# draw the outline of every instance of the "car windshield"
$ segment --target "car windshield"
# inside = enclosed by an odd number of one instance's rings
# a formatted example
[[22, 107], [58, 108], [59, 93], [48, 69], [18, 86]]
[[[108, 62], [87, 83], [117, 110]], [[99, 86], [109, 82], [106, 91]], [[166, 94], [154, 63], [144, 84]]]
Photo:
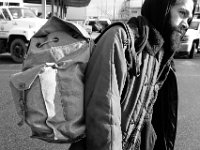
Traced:
[[13, 19], [26, 18], [35, 18], [36, 16], [33, 11], [28, 8], [9, 8], [10, 11], [13, 18]]
[[199, 25], [199, 22], [191, 22], [190, 27], [188, 28], [192, 29], [197, 30]]

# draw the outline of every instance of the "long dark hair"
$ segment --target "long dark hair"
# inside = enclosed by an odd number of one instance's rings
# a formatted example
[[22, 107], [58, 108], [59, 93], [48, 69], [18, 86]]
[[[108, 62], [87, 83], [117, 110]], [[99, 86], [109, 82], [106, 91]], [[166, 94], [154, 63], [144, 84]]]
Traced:
[[[171, 7], [178, 3], [180, 3], [184, 0], [145, 0], [144, 4], [143, 4], [141, 12], [142, 16], [146, 17], [149, 22], [161, 33], [162, 36], [164, 29], [164, 25], [165, 25], [167, 21], [167, 17], [170, 11]], [[194, 13], [197, 0], [193, 0], [194, 4], [194, 6], [193, 13]]]

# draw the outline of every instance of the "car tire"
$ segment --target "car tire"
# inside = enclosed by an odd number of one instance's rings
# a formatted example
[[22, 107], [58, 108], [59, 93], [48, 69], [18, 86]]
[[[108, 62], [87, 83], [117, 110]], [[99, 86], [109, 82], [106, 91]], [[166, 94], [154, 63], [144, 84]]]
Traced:
[[24, 40], [20, 39], [16, 39], [11, 42], [10, 50], [11, 56], [14, 61], [18, 63], [22, 63], [24, 59], [25, 54], [27, 50], [26, 44]]
[[196, 43], [194, 42], [192, 45], [192, 47], [188, 57], [191, 59], [195, 56], [194, 55], [196, 47]]

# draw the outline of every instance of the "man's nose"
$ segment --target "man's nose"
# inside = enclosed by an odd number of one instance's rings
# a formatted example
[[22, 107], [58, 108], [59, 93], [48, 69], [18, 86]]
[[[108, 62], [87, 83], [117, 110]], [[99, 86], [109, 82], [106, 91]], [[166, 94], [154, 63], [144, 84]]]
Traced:
[[189, 26], [188, 19], [184, 19], [182, 22], [182, 29], [184, 29], [185, 30], [189, 28]]

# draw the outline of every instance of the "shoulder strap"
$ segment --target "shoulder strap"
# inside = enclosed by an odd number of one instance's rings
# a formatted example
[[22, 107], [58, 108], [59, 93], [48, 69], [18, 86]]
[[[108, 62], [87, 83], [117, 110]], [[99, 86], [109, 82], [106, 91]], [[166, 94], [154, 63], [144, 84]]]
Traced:
[[130, 34], [130, 32], [127, 24], [123, 22], [117, 22], [113, 23], [104, 29], [102, 33], [101, 31], [101, 33], [94, 41], [96, 44], [102, 36], [102, 34], [103, 36], [105, 32], [114, 26], [120, 26], [124, 28], [129, 37], [127, 38], [131, 39]]
[[125, 31], [127, 35], [127, 40], [122, 43], [127, 46], [126, 54], [127, 64], [128, 70], [130, 74], [130, 76], [139, 76], [140, 73], [138, 60], [136, 50], [135, 52], [134, 42], [133, 44], [134, 40], [134, 37], [133, 32], [127, 23], [121, 22], [117, 22], [113, 23], [103, 30], [103, 31], [94, 41], [94, 43], [97, 43], [102, 36], [111, 28], [115, 26], [121, 26]]

